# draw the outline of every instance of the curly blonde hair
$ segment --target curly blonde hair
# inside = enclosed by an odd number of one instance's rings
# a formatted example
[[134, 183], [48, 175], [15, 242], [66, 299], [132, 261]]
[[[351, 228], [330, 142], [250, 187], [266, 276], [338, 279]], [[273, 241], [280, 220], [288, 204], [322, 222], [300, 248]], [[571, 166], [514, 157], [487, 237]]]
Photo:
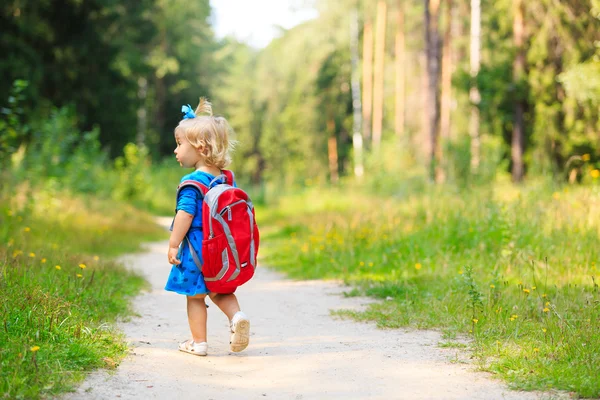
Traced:
[[202, 149], [201, 154], [206, 164], [212, 166], [222, 169], [231, 163], [231, 158], [230, 153], [234, 148], [236, 142], [229, 138], [233, 131], [226, 119], [220, 116], [213, 116], [212, 105], [206, 98], [200, 98], [199, 104], [195, 111], [196, 117], [181, 120], [175, 129], [175, 133], [182, 133], [194, 148], [198, 149]]

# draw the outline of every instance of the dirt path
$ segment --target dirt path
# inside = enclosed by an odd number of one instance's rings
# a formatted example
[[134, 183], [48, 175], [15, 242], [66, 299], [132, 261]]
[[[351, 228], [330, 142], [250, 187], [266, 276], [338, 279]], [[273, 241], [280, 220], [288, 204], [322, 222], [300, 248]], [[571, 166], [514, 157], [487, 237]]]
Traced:
[[163, 290], [169, 270], [165, 260], [166, 242], [149, 244], [146, 253], [123, 257], [125, 264], [143, 273], [152, 284], [152, 290], [136, 297], [135, 308], [141, 317], [121, 325], [132, 347], [130, 354], [114, 372], [98, 371], [90, 375], [75, 393], [69, 394], [65, 399], [266, 399], [486, 399], [542, 399], [557, 398], [546, 394], [515, 392], [483, 373], [475, 372], [472, 366], [449, 362], [457, 356], [455, 350], [436, 348], [441, 338], [439, 333], [428, 331], [380, 330], [372, 325], [334, 319], [328, 314], [331, 309], [363, 307], [368, 300], [339, 296], [343, 289], [335, 283], [315, 281], [290, 281], [264, 268], [260, 268], [252, 281], [238, 290], [241, 306], [251, 319], [251, 341], [248, 350], [238, 354], [228, 352], [229, 337], [226, 317], [209, 301], [209, 357], [197, 357], [177, 351], [177, 343], [189, 336], [184, 297]]

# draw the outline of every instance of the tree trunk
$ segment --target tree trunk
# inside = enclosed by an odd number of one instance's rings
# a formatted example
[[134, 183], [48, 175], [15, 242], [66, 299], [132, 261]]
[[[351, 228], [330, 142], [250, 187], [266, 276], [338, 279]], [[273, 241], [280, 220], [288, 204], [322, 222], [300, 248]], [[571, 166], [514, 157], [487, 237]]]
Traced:
[[374, 76], [373, 107], [373, 114], [372, 143], [375, 150], [379, 148], [382, 134], [383, 116], [383, 99], [384, 95], [383, 91], [384, 75], [385, 39], [386, 22], [387, 8], [385, 0], [379, 0], [377, 8], [376, 33], [375, 42]]
[[452, 50], [452, 25], [453, 17], [452, 13], [453, 7], [453, 0], [446, 0], [446, 16], [443, 46], [442, 73], [441, 83], [442, 89], [441, 100], [440, 123], [440, 135], [445, 140], [449, 140], [451, 136], [451, 124], [452, 88], [453, 57]]
[[427, 73], [428, 77], [427, 100], [427, 115], [429, 134], [429, 150], [430, 178], [436, 181], [436, 165], [441, 157], [441, 148], [439, 138], [439, 97], [438, 93], [439, 85], [440, 66], [439, 57], [439, 10], [440, 0], [425, 0], [425, 37], [427, 52]]
[[351, 18], [351, 27], [350, 31], [351, 35], [350, 42], [351, 46], [351, 85], [353, 112], [353, 147], [354, 173], [357, 178], [361, 178], [364, 172], [363, 159], [363, 140], [360, 132], [361, 128], [361, 106], [360, 81], [358, 67], [359, 58], [358, 49], [359, 32], [358, 31], [358, 12], [353, 8]]
[[[336, 184], [339, 180], [338, 167], [338, 163], [337, 140], [335, 133], [329, 137], [328, 142], [328, 156], [329, 164], [330, 180], [332, 184]], [[333, 129], [335, 132], [335, 123], [331, 118], [327, 123], [329, 130]]]
[[524, 7], [523, 0], [513, 0], [514, 11], [513, 30], [513, 36], [516, 53], [513, 66], [513, 81], [515, 89], [515, 110], [511, 146], [512, 168], [512, 178], [514, 182], [522, 182], [524, 175], [523, 153], [524, 151], [524, 100], [520, 89], [522, 85], [521, 83], [524, 78], [525, 68], [524, 28]]
[[479, 111], [480, 95], [477, 83], [477, 78], [480, 67], [480, 41], [481, 21], [480, 0], [471, 0], [471, 16], [470, 39], [470, 73], [472, 81], [469, 95], [471, 104], [471, 112], [469, 128], [469, 132], [471, 139], [471, 168], [472, 172], [476, 172], [479, 168], [480, 162], [480, 143], [479, 120]]
[[403, 0], [399, 0], [398, 4], [396, 30], [395, 47], [396, 66], [395, 70], [396, 74], [396, 89], [395, 116], [395, 132], [397, 137], [399, 138], [403, 135], [405, 123], [405, 70], [404, 66], [405, 54], [404, 13], [404, 9]]
[[363, 117], [362, 121], [363, 129], [363, 137], [365, 140], [371, 138], [372, 108], [373, 84], [373, 40], [372, 25], [366, 16], [365, 19], [363, 37], [363, 76], [362, 111]]

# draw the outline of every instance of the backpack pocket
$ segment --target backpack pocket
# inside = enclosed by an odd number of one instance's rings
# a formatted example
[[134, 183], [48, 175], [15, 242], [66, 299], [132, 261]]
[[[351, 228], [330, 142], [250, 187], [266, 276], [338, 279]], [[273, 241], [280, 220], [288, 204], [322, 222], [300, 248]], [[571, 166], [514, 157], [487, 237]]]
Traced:
[[218, 281], [224, 278], [230, 266], [228, 253], [227, 252], [227, 239], [225, 234], [221, 234], [211, 239], [205, 239], [202, 243], [202, 254], [204, 263], [202, 267], [202, 273], [204, 276], [205, 281], [210, 282]]

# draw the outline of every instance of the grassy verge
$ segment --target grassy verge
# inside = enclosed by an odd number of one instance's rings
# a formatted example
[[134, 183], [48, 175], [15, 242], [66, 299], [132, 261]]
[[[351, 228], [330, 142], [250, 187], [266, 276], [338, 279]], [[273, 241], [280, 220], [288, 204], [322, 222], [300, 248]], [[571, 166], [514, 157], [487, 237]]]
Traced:
[[265, 253], [265, 262], [297, 278], [341, 278], [354, 287], [348, 295], [366, 294], [383, 300], [363, 312], [343, 312], [339, 314], [362, 320], [376, 321], [379, 327], [440, 328], [448, 340], [467, 334], [473, 337], [473, 349], [481, 368], [499, 374], [517, 389], [564, 389], [585, 397], [600, 397], [600, 294], [598, 288], [600, 201], [597, 188], [571, 188], [558, 191], [542, 186], [517, 187], [497, 186], [462, 193], [451, 188], [429, 188], [413, 194], [386, 198], [377, 198], [348, 190], [314, 191], [283, 199], [279, 207], [263, 218]]
[[75, 383], [83, 379], [85, 372], [101, 367], [114, 368], [125, 354], [126, 346], [121, 335], [110, 325], [116, 318], [130, 314], [129, 299], [146, 284], [143, 279], [111, 260], [113, 255], [137, 250], [141, 242], [165, 237], [165, 233], [156, 228], [149, 217], [125, 205], [81, 196], [74, 198], [66, 193], [30, 191], [22, 187], [17, 192], [0, 196], [0, 317], [2, 323], [0, 330], [0, 392], [7, 398], [23, 398], [32, 399], [51, 396], [71, 389]]

